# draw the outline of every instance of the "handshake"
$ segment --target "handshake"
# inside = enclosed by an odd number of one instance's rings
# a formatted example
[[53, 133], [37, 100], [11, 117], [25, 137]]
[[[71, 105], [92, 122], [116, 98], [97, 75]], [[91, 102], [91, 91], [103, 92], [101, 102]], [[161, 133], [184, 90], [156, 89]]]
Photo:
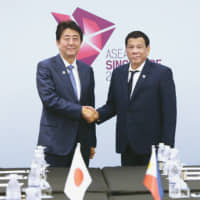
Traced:
[[89, 123], [92, 123], [99, 119], [99, 114], [93, 107], [89, 106], [82, 106], [82, 115], [85, 120]]

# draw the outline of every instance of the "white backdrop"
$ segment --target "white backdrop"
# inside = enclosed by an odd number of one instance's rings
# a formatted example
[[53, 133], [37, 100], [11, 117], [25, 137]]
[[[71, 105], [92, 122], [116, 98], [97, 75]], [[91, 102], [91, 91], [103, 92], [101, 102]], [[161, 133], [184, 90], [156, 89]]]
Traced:
[[[154, 0], [150, 1], [142, 0], [138, 1], [134, 0], [117, 1], [113, 0], [90, 1], [62, 0], [53, 1], [49, 0], [36, 0], [32, 1], [22, 0], [9, 0], [0, 2], [0, 21], [1, 27], [0, 36], [0, 59], [1, 63], [0, 72], [0, 89], [1, 93], [0, 108], [0, 167], [18, 167], [29, 166], [37, 140], [41, 110], [41, 104], [37, 93], [35, 81], [36, 77], [36, 66], [38, 62], [43, 59], [54, 55], [58, 53], [55, 40], [55, 32], [57, 23], [51, 14], [51, 11], [68, 15], [72, 15], [73, 11], [78, 7], [114, 23], [116, 29], [93, 64], [96, 82], [96, 107], [105, 103], [109, 84], [109, 78], [111, 71], [106, 69], [106, 60], [108, 60], [108, 51], [121, 52], [117, 57], [116, 53], [111, 60], [120, 60], [124, 49], [124, 39], [128, 32], [135, 30], [142, 30], [150, 37], [151, 43], [151, 49], [150, 58], [155, 59], [161, 59], [162, 63], [171, 67], [174, 73], [174, 79], [176, 84], [178, 108], [178, 116], [176, 136], [176, 146], [180, 151], [182, 161], [186, 164], [200, 164], [199, 149], [200, 151], [199, 142], [200, 137], [199, 133], [200, 95], [199, 91], [200, 83], [199, 51], [200, 39], [200, 29], [199, 24], [200, 14], [199, 10], [200, 6], [200, 0], [185, 1], [181, 0], [172, 0], [164, 1]], [[115, 119], [112, 119], [97, 127], [97, 140], [98, 140], [95, 158], [91, 162], [91, 167], [115, 166], [120, 164], [120, 155], [115, 153]]]

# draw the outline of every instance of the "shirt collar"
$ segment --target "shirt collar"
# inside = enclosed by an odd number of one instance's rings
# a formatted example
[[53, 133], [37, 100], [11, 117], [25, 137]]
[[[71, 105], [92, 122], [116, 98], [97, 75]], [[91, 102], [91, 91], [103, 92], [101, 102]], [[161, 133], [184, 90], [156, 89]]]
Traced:
[[60, 55], [63, 61], [66, 68], [70, 65], [72, 65], [76, 70], [77, 67], [76, 60], [76, 58], [72, 64], [68, 63], [62, 56], [60, 53]]
[[131, 62], [129, 65], [129, 71], [128, 69], [129, 73], [131, 71], [137, 71], [141, 72], [142, 71], [146, 61], [144, 61], [138, 68], [134, 69], [131, 67]]

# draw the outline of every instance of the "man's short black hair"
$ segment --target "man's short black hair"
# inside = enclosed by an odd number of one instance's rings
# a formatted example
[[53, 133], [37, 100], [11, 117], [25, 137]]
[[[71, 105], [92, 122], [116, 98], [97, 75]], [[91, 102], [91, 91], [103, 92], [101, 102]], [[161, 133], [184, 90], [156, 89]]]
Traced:
[[126, 37], [125, 42], [125, 44], [127, 47], [128, 39], [133, 38], [137, 38], [142, 37], [144, 39], [146, 47], [148, 47], [150, 45], [150, 41], [147, 35], [144, 33], [140, 31], [132, 31], [134, 32], [130, 32]]
[[56, 40], [59, 41], [64, 30], [68, 28], [76, 31], [79, 33], [81, 42], [82, 42], [83, 38], [83, 33], [81, 29], [74, 21], [70, 20], [61, 22], [57, 25], [56, 36]]

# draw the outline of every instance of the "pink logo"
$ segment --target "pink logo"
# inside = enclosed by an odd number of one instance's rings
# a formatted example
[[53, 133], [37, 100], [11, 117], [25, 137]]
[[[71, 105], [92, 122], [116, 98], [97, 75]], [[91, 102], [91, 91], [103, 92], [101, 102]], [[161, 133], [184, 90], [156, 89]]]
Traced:
[[[78, 55], [77, 58], [82, 61], [90, 65], [92, 64], [100, 53], [110, 37], [112, 33], [115, 29], [114, 24], [87, 11], [79, 8], [77, 8], [73, 13], [72, 15], [75, 20], [79, 25], [81, 28], [84, 34], [84, 40]], [[72, 18], [72, 17], [68, 15], [51, 12], [57, 22], [65, 21], [73, 19]]]

